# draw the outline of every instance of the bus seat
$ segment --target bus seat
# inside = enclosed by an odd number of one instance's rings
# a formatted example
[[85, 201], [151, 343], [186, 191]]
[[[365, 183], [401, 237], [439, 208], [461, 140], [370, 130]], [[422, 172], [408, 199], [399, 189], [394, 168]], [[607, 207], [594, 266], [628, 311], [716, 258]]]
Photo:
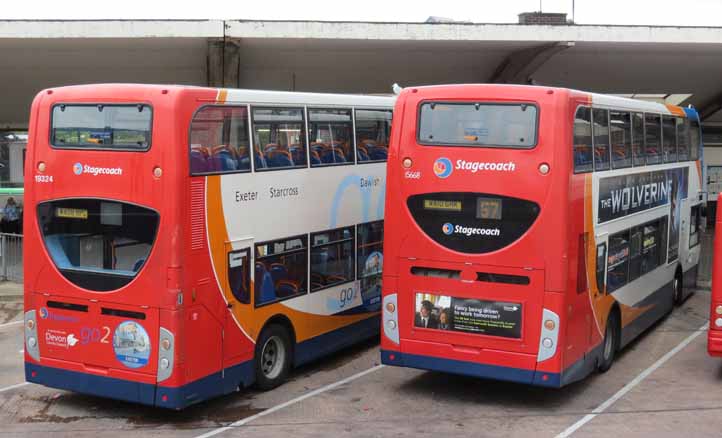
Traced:
[[368, 150], [364, 147], [360, 145], [357, 148], [357, 160], [360, 161], [366, 161], [370, 160], [368, 152]]
[[386, 147], [380, 146], [376, 146], [372, 148], [369, 148], [369, 155], [372, 161], [373, 160], [386, 160], [387, 158], [388, 152]]
[[345, 163], [346, 161], [343, 155], [339, 149], [333, 148], [328, 149], [324, 150], [320, 157], [323, 164], [327, 164], [334, 163]]
[[270, 273], [266, 271], [263, 275], [261, 283], [260, 291], [260, 295], [258, 299], [258, 303], [264, 303], [273, 301], [277, 299], [276, 293], [272, 278]]
[[268, 167], [290, 167], [294, 165], [293, 161], [289, 152], [285, 151], [275, 150], [267, 154], [267, 161]]
[[191, 173], [203, 173], [208, 171], [208, 164], [206, 158], [200, 150], [191, 150], [190, 163], [191, 169]]
[[283, 298], [293, 296], [298, 294], [300, 289], [297, 283], [293, 281], [289, 280], [280, 280], [276, 286], [277, 294], [279, 298]]
[[285, 265], [278, 263], [273, 263], [270, 268], [270, 272], [274, 282], [275, 283], [279, 282], [278, 281], [287, 279], [288, 275], [288, 271]]
[[348, 279], [344, 276], [340, 275], [330, 275], [326, 277], [327, 284], [332, 284], [346, 282], [347, 280]]
[[266, 155], [270, 152], [274, 150], [278, 149], [278, 144], [274, 143], [270, 143], [266, 145], [263, 150]]
[[321, 164], [321, 160], [317, 151], [315, 150], [311, 150], [310, 153], [310, 157], [311, 165], [317, 165]]
[[301, 165], [305, 164], [306, 160], [305, 149], [298, 144], [293, 144], [289, 149], [293, 162], [297, 165]]

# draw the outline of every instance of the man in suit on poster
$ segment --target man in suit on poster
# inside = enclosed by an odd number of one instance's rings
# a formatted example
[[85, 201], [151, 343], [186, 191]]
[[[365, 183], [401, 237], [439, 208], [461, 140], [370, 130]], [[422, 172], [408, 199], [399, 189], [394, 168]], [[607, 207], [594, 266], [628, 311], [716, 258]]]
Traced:
[[426, 328], [430, 328], [434, 329], [438, 328], [438, 319], [434, 316], [432, 312], [433, 308], [433, 304], [428, 300], [424, 300], [421, 304], [421, 308], [419, 312], [416, 313], [414, 325], [417, 327]]

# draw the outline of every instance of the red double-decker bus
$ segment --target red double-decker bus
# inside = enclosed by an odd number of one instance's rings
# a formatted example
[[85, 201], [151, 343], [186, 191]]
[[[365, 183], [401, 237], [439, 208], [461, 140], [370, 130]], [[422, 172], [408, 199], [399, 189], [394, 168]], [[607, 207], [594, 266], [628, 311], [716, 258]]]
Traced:
[[393, 102], [392, 97], [219, 89], [195, 87], [118, 84], [63, 87], [41, 91], [32, 104], [26, 167], [24, 272], [25, 304], [25, 368], [27, 381], [57, 388], [176, 409], [255, 383], [264, 390], [281, 384], [293, 367], [379, 333], [385, 172]]
[[388, 160], [383, 281], [382, 363], [557, 387], [576, 381], [596, 369], [605, 371], [611, 367], [616, 352], [685, 298], [695, 281], [700, 250], [699, 229], [702, 194], [700, 123], [695, 110], [559, 88], [501, 85], [453, 85], [404, 89], [396, 101], [394, 131]]
[[[711, 356], [722, 357], [722, 257], [722, 224], [722, 212], [718, 208], [715, 223], [715, 230], [713, 248], [712, 282], [711, 289], [710, 320], [710, 324], [708, 334], [708, 352]], [[718, 198], [718, 206], [722, 198], [722, 194]]]

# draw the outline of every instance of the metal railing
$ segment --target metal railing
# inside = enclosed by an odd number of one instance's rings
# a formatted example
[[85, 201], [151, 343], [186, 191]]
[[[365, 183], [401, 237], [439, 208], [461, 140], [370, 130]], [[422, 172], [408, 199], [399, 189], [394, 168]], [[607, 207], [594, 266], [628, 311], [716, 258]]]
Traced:
[[18, 234], [0, 233], [0, 280], [19, 282], [23, 283], [23, 236]]

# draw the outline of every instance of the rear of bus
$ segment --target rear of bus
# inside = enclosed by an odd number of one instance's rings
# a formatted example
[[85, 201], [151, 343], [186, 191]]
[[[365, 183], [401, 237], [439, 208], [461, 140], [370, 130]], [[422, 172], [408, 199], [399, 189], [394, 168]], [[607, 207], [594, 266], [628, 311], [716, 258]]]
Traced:
[[[718, 208], [715, 221], [715, 228], [713, 246], [713, 256], [710, 315], [710, 323], [708, 335], [708, 352], [711, 356], [722, 357], [722, 209]], [[722, 205], [722, 195], [718, 195], [717, 205]]]
[[538, 87], [486, 85], [456, 85], [405, 89], [398, 98], [394, 112], [395, 124], [388, 164], [384, 260], [382, 362], [387, 364], [550, 386], [561, 386], [560, 324], [567, 285], [567, 260], [563, 257], [568, 237], [570, 158], [568, 143], [571, 137], [569, 91]]
[[176, 147], [178, 138], [173, 110], [178, 93], [167, 87], [124, 85], [97, 85], [50, 89], [39, 93], [32, 104], [26, 166], [24, 275], [25, 281], [25, 368], [27, 381], [42, 385], [152, 405], [169, 401], [156, 388], [170, 382], [175, 354], [176, 307], [179, 303], [178, 214], [181, 171], [175, 164], [178, 152], [185, 154], [185, 147]]

